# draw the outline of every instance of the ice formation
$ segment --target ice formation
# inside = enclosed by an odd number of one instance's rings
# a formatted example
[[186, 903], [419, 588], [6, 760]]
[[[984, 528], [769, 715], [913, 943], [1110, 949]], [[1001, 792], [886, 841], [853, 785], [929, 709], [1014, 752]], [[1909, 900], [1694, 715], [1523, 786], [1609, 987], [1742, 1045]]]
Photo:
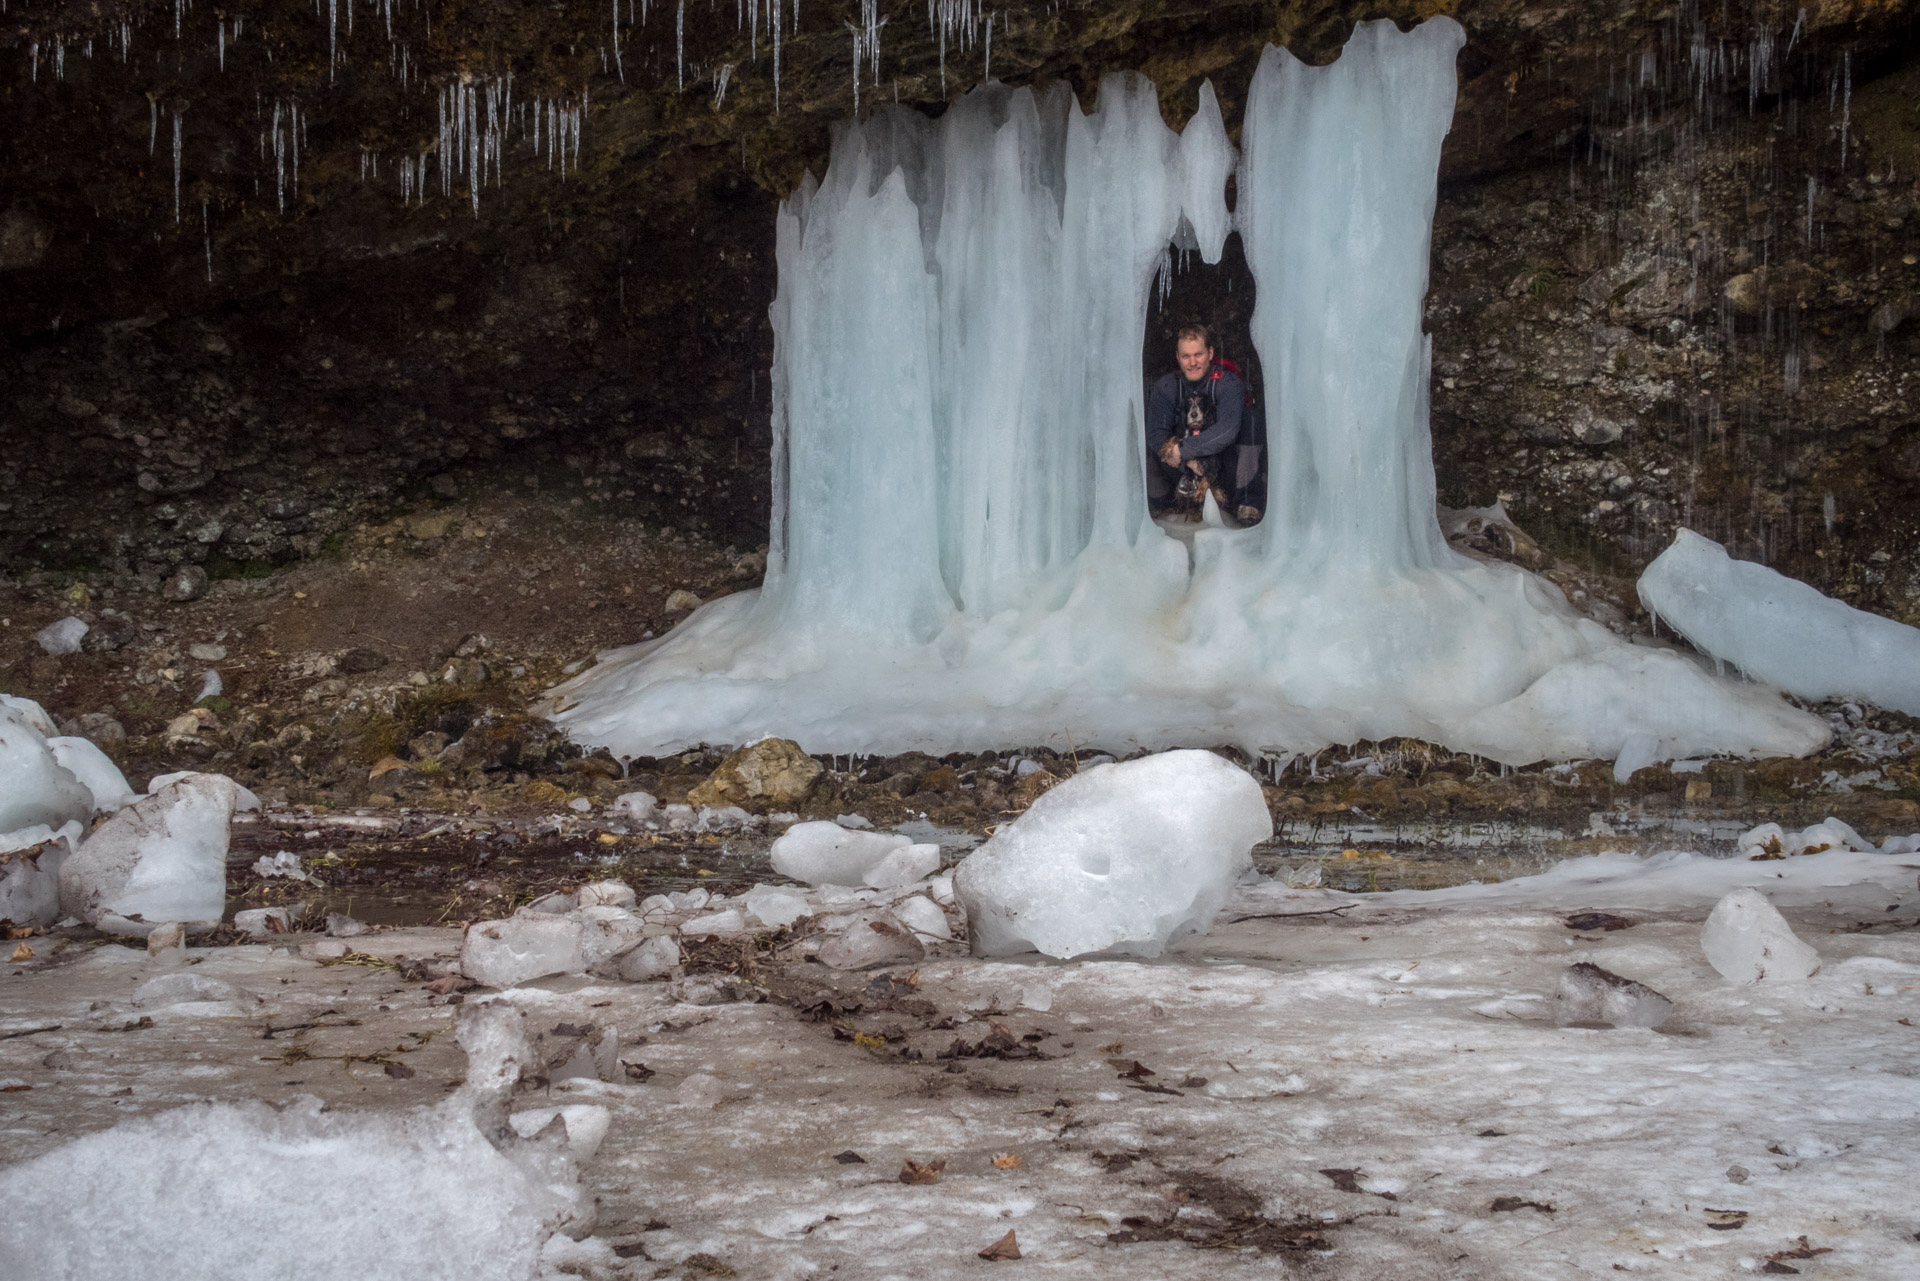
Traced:
[[1779, 911], [1756, 889], [1740, 888], [1729, 893], [1714, 907], [1702, 929], [1701, 945], [1708, 961], [1724, 978], [1741, 983], [1784, 982], [1808, 979], [1822, 967], [1818, 952], [1799, 938]]
[[73, 774], [79, 783], [90, 792], [95, 811], [115, 811], [139, 798], [139, 794], [132, 790], [118, 766], [94, 743], [84, 737], [56, 736], [46, 740], [47, 746], [56, 761]]
[[216, 924], [224, 913], [229, 824], [237, 806], [252, 795], [223, 775], [190, 773], [121, 810], [94, 832], [60, 870], [60, 900], [64, 910], [110, 932], [144, 935], [156, 925], [172, 922]]
[[87, 821], [95, 810], [91, 791], [56, 759], [48, 744], [47, 733], [38, 726], [51, 727], [39, 706], [25, 699], [10, 699], [0, 706], [0, 835], [41, 824], [56, 828], [71, 820]]
[[1721, 545], [1683, 528], [1672, 543], [1646, 570], [1637, 584], [1641, 601], [1654, 615], [1700, 649], [1741, 669], [1754, 678], [1806, 698], [1858, 697], [1910, 715], [1920, 715], [1920, 629], [1850, 607], [1801, 582], [1755, 563], [1733, 560]]
[[1556, 1023], [1562, 1026], [1575, 1023], [1605, 1023], [1617, 1027], [1657, 1028], [1669, 1017], [1673, 1007], [1671, 1000], [1652, 988], [1588, 962], [1580, 962], [1563, 971], [1554, 996], [1554, 1014]]
[[1216, 261], [1230, 221], [1223, 190], [1234, 156], [1210, 88], [1181, 136], [1162, 123], [1155, 86], [1137, 74], [1107, 76], [1090, 113], [1061, 85], [1043, 92], [985, 83], [935, 120], [889, 104], [838, 128], [824, 180], [806, 179], [777, 215], [771, 553], [764, 587], [706, 604], [665, 638], [617, 651], [552, 694], [547, 710], [579, 740], [633, 755], [781, 735], [818, 752], [954, 751], [1032, 743], [1127, 748], [1229, 743], [1276, 752], [1413, 734], [1506, 761], [1618, 755], [1631, 740], [1656, 753], [1807, 753], [1828, 739], [1823, 722], [1670, 652], [1635, 647], [1574, 613], [1556, 587], [1513, 566], [1472, 562], [1449, 549], [1437, 526], [1427, 413], [1428, 343], [1421, 327], [1438, 156], [1453, 110], [1459, 25], [1439, 17], [1403, 34], [1389, 22], [1361, 23], [1337, 62], [1313, 68], [1269, 47], [1248, 94], [1234, 224], [1261, 290], [1252, 330], [1267, 378], [1274, 482], [1266, 521], [1253, 529], [1202, 528], [1187, 547], [1147, 519], [1140, 347], [1154, 267], [1175, 239]]
[[1272, 824], [1260, 787], [1245, 771], [1209, 751], [1181, 750], [1085, 770], [1041, 796], [1026, 812], [966, 858], [955, 871], [955, 891], [966, 909], [976, 955], [992, 956], [1035, 950], [1061, 958], [1109, 950], [1151, 957], [1182, 935], [1205, 931], [1251, 864], [1250, 848], [1272, 835]]
[[[771, 845], [770, 860], [775, 872], [812, 885], [858, 886], [867, 883], [865, 878], [891, 856], [913, 846], [906, 836], [850, 830], [834, 822], [815, 821], [796, 824]], [[939, 863], [936, 848], [934, 866]]]
[[[583, 1232], [591, 1216], [568, 1145], [521, 1139], [507, 1117], [511, 1088], [532, 1058], [518, 1011], [482, 1005], [461, 1019], [460, 1040], [470, 1055], [467, 1084], [444, 1104], [393, 1115], [329, 1108], [307, 1095], [279, 1108], [261, 1102], [196, 1104], [93, 1134], [0, 1172], [0, 1275], [19, 1278], [148, 1278], [348, 1276], [374, 1281], [463, 1281], [475, 1277], [533, 1279], [544, 1244], [556, 1230]], [[607, 1125], [568, 1108], [560, 1118], [575, 1149], [590, 1149]]]

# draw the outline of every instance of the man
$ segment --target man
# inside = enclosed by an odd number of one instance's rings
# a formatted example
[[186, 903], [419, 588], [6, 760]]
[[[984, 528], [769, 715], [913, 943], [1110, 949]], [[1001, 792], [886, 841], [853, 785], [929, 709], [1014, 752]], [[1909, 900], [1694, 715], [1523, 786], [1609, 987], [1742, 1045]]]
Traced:
[[[1205, 490], [1211, 487], [1218, 501], [1231, 512], [1234, 486], [1233, 448], [1242, 437], [1247, 396], [1245, 386], [1232, 362], [1216, 360], [1206, 327], [1192, 324], [1179, 330], [1176, 341], [1177, 372], [1165, 374], [1154, 383], [1146, 410], [1146, 441], [1149, 455], [1148, 496], [1163, 503], [1170, 491], [1182, 500], [1204, 499]], [[1258, 519], [1258, 511], [1234, 512], [1243, 520]]]

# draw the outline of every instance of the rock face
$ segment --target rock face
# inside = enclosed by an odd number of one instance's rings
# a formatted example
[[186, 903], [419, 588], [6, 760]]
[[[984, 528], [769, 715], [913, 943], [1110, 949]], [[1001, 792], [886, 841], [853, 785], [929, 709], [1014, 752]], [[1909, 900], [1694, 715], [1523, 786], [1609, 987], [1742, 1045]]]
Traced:
[[1815, 949], [1798, 938], [1777, 909], [1754, 889], [1744, 888], [1729, 893], [1716, 905], [1702, 929], [1701, 945], [1711, 966], [1727, 979], [1739, 983], [1789, 982], [1807, 979], [1820, 970], [1821, 960]]
[[144, 936], [161, 923], [211, 924], [219, 922], [224, 912], [229, 825], [236, 806], [253, 798], [233, 781], [221, 775], [189, 774], [125, 808], [101, 826], [60, 869], [59, 894], [62, 909], [106, 931]]
[[967, 857], [954, 872], [954, 888], [969, 917], [975, 955], [992, 956], [1035, 950], [1061, 958], [1108, 950], [1152, 957], [1180, 936], [1205, 930], [1251, 863], [1250, 848], [1272, 835], [1272, 823], [1259, 786], [1247, 772], [1208, 751], [1172, 751], [1125, 763], [1096, 766], [1064, 781], [1039, 798], [1027, 812]]
[[795, 743], [785, 739], [770, 738], [738, 750], [727, 757], [708, 779], [690, 792], [687, 801], [694, 806], [721, 807], [735, 805], [752, 812], [796, 806], [807, 797], [823, 768]]

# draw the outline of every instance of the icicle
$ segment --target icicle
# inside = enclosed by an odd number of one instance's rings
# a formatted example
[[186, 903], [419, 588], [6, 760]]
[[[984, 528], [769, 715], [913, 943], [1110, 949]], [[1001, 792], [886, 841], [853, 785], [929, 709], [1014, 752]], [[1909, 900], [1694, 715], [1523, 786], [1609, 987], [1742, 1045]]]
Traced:
[[180, 224], [180, 191], [182, 171], [182, 143], [181, 112], [176, 108], [173, 118], [173, 206], [176, 225]]
[[781, 90], [780, 86], [781, 72], [782, 22], [783, 0], [771, 0], [770, 6], [772, 43], [772, 73], [774, 97], [775, 115], [779, 116]]
[[157, 144], [157, 99], [149, 93], [150, 111], [150, 156], [154, 154]]
[[620, 47], [619, 12], [620, 0], [612, 0], [612, 41], [615, 64], [621, 83], [625, 83]]
[[226, 26], [223, 18], [217, 25], [218, 58], [220, 71], [224, 74], [224, 59], [226, 47]]
[[206, 281], [210, 286], [213, 281], [211, 250], [210, 227], [207, 202], [203, 201], [203, 234], [205, 242]]
[[715, 78], [715, 85], [713, 105], [716, 111], [720, 110], [723, 105], [734, 66], [734, 63], [725, 63]]
[[679, 0], [676, 21], [676, 62], [677, 88], [684, 90], [684, 34], [685, 0]]

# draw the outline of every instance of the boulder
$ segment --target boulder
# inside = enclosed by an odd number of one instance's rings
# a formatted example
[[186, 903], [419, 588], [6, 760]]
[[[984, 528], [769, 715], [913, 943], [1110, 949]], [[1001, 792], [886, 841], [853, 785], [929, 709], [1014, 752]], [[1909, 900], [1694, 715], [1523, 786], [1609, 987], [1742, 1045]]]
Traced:
[[758, 813], [770, 808], [792, 806], [806, 799], [823, 768], [791, 740], [770, 738], [740, 749], [727, 756], [708, 778], [688, 794], [689, 804], [719, 808], [733, 804]]

